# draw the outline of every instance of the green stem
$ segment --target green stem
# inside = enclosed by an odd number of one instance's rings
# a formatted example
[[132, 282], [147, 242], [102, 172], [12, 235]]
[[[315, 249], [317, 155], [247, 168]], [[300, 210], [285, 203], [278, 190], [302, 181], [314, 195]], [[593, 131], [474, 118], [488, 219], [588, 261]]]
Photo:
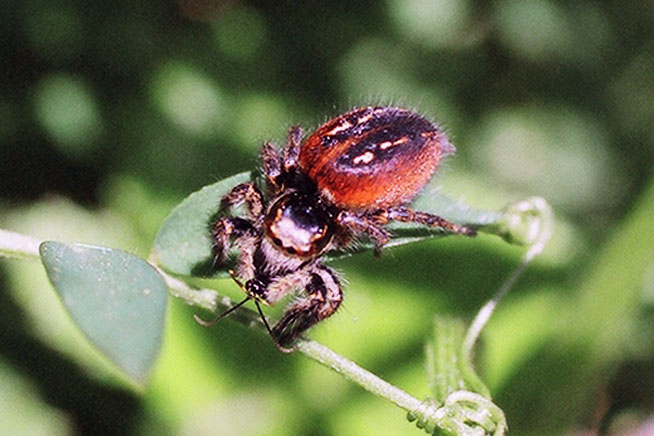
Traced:
[[302, 339], [298, 343], [298, 350], [308, 357], [316, 361], [342, 375], [349, 380], [357, 384], [366, 390], [378, 396], [386, 399], [409, 412], [417, 410], [421, 407], [422, 402], [401, 389], [387, 382], [359, 366], [355, 363], [338, 354], [329, 348], [321, 344], [311, 340]]
[[26, 260], [40, 260], [39, 251], [39, 246], [42, 241], [37, 238], [16, 233], [0, 229], [0, 257], [5, 257]]

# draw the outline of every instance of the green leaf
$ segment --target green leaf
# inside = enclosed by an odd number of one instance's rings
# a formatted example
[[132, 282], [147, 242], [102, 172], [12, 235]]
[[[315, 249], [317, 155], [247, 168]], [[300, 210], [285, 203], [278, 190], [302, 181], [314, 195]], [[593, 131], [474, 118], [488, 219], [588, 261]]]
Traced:
[[159, 263], [170, 272], [181, 275], [209, 275], [212, 271], [213, 257], [210, 227], [215, 218], [222, 197], [230, 191], [234, 186], [252, 179], [251, 172], [241, 173], [205, 187], [189, 196], [174, 208], [161, 227], [155, 239], [154, 251]]
[[167, 288], [163, 280], [153, 267], [139, 257], [115, 249], [77, 244], [70, 245], [53, 241], [45, 241], [40, 246], [40, 255], [50, 281], [59, 294], [62, 301], [74, 321], [94, 345], [131, 378], [140, 383], [144, 382], [157, 357], [162, 342], [167, 300]]
[[[160, 229], [155, 240], [154, 251], [160, 265], [174, 274], [189, 276], [209, 276], [217, 274], [225, 275], [227, 270], [232, 265], [220, 265], [218, 272], [213, 264], [214, 259], [211, 237], [211, 224], [216, 220], [221, 198], [239, 183], [253, 180], [253, 174], [249, 172], [241, 173], [205, 187], [189, 196], [173, 209]], [[458, 223], [472, 226], [483, 232], [499, 235], [511, 243], [530, 243], [532, 224], [541, 218], [543, 207], [549, 211], [547, 203], [540, 199], [530, 199], [508, 207], [503, 211], [487, 211], [474, 209], [464, 204], [427, 190], [411, 204], [417, 210], [433, 213]], [[389, 227], [393, 233], [393, 237], [386, 247], [390, 247], [418, 241], [435, 236], [448, 236], [447, 232], [439, 228], [431, 228], [415, 223], [392, 223]], [[328, 253], [328, 258], [335, 258], [370, 249], [374, 246], [364, 241], [356, 246], [352, 251]]]

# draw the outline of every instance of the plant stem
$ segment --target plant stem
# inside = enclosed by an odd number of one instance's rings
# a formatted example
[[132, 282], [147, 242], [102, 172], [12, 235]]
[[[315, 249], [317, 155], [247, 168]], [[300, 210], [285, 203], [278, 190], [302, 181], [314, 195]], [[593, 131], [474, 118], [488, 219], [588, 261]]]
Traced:
[[39, 251], [39, 246], [41, 242], [38, 238], [0, 229], [0, 257], [5, 257], [26, 260], [40, 260]]
[[401, 389], [387, 382], [325, 346], [317, 342], [310, 340], [303, 339], [298, 342], [298, 350], [310, 358], [330, 368], [336, 372], [370, 392], [378, 396], [388, 400], [407, 411], [415, 411], [421, 406], [422, 402]]

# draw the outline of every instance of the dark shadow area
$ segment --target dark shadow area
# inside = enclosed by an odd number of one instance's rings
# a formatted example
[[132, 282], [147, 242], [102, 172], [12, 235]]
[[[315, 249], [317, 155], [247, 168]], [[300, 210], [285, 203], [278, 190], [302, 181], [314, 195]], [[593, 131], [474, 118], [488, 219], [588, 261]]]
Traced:
[[44, 138], [37, 137], [15, 138], [3, 144], [3, 152], [10, 156], [10, 164], [5, 161], [0, 172], [0, 198], [13, 202], [23, 202], [37, 200], [47, 194], [58, 193], [66, 196], [78, 203], [91, 207], [98, 205], [98, 189], [107, 173], [103, 167], [104, 162], [77, 162], [67, 158], [59, 153], [57, 149], [52, 148]]

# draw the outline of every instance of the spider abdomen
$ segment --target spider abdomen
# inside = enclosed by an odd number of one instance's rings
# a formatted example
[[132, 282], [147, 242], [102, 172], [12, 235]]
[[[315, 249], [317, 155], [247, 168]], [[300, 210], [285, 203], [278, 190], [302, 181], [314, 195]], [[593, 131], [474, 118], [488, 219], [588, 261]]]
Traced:
[[299, 155], [300, 167], [316, 185], [321, 194], [338, 206], [362, 210], [370, 210], [394, 206], [409, 202], [429, 180], [438, 166], [442, 156], [453, 152], [454, 148], [436, 125], [419, 115], [404, 109], [388, 107], [367, 107], [353, 110], [328, 121], [306, 139], [302, 145]]

